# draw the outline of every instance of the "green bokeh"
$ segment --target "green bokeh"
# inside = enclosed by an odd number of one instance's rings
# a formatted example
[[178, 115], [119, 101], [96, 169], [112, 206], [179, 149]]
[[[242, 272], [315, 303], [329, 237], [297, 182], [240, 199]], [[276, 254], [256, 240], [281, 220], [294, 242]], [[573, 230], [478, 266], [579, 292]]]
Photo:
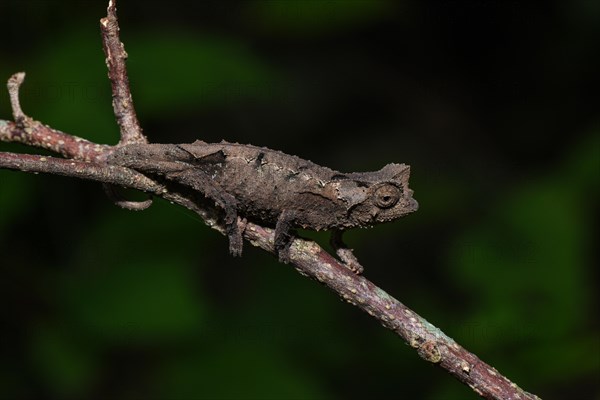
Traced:
[[[365, 265], [368, 277], [520, 385], [544, 398], [598, 398], [600, 359], [595, 229], [599, 193], [600, 143], [597, 111], [588, 111], [584, 90], [595, 71], [588, 39], [598, 26], [597, 8], [578, 3], [536, 12], [514, 2], [505, 7], [488, 1], [477, 6], [376, 1], [266, 1], [172, 3], [167, 9], [155, 2], [119, 2], [119, 9], [134, 99], [144, 129], [152, 141], [229, 140], [280, 148], [340, 169], [377, 168], [390, 161], [412, 164], [411, 184], [421, 205], [419, 212], [393, 224], [348, 233], [348, 241]], [[241, 260], [228, 256], [226, 240], [189, 212], [158, 199], [146, 212], [130, 212], [112, 206], [96, 183], [0, 170], [0, 253], [3, 338], [0, 350], [0, 398], [305, 399], [390, 398], [462, 399], [478, 397], [451, 377], [423, 361], [397, 337], [314, 282], [303, 279], [292, 268], [246, 244]], [[53, 127], [101, 143], [115, 143], [118, 137], [97, 25], [105, 4], [75, 0], [63, 2], [1, 2], [0, 16], [12, 15], [0, 28], [8, 43], [0, 51], [0, 77], [27, 70], [21, 101], [26, 112]], [[7, 96], [0, 96], [0, 118], [10, 118]], [[25, 151], [21, 145], [0, 143], [0, 151]], [[326, 246], [327, 234], [305, 233]], [[542, 30], [538, 36], [525, 36], [529, 24]], [[495, 29], [506, 47], [493, 48]]]

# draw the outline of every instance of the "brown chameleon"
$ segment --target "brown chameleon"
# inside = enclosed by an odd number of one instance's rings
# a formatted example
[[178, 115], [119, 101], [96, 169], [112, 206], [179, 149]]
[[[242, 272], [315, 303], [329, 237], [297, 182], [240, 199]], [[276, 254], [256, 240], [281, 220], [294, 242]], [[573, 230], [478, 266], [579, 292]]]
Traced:
[[410, 167], [404, 164], [388, 164], [378, 171], [357, 173], [341, 173], [295, 156], [261, 147], [223, 142], [213, 144], [197, 141], [191, 144], [133, 144], [124, 146], [114, 152], [107, 161], [111, 164], [128, 167], [151, 176], [157, 176], [189, 187], [215, 202], [224, 212], [230, 251], [235, 256], [241, 255], [243, 241], [238, 216], [262, 225], [275, 227], [275, 247], [280, 259], [285, 262], [289, 261], [289, 247], [293, 238], [292, 229], [332, 230], [332, 242], [339, 256], [352, 269], [360, 273], [362, 268], [349, 249], [345, 248], [341, 240], [341, 233], [348, 229], [358, 227], [369, 227], [375, 224], [391, 221], [417, 210], [418, 204], [412, 197], [413, 192], [408, 186]]

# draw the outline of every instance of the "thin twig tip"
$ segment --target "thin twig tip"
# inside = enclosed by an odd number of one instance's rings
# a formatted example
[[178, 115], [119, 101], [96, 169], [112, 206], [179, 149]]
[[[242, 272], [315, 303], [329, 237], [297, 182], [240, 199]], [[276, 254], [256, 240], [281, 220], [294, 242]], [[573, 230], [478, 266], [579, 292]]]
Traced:
[[19, 86], [22, 84], [25, 78], [26, 74], [25, 72], [18, 72], [14, 74], [9, 78], [7, 85], [9, 89], [9, 91], [12, 87]]
[[112, 13], [114, 15], [116, 12], [116, 0], [109, 0], [108, 7], [107, 6], [107, 10], [109, 17]]
[[12, 111], [14, 120], [18, 123], [22, 123], [26, 118], [26, 117], [22, 110], [20, 105], [19, 94], [19, 90], [21, 85], [24, 81], [26, 75], [25, 72], [19, 72], [12, 75], [9, 79], [7, 83], [7, 87], [9, 94]]

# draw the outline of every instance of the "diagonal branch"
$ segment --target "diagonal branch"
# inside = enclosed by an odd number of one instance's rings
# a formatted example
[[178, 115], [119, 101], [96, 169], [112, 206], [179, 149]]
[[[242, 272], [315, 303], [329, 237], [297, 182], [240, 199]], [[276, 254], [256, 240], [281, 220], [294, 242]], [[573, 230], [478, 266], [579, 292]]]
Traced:
[[[108, 164], [107, 157], [117, 147], [125, 144], [146, 143], [134, 111], [125, 65], [126, 54], [118, 35], [119, 28], [116, 15], [115, 0], [109, 0], [108, 16], [101, 20], [102, 35], [113, 92], [113, 108], [121, 130], [121, 140], [116, 147], [97, 144], [58, 131], [28, 117], [21, 110], [18, 99], [18, 91], [25, 74], [15, 74], [10, 80], [8, 85], [15, 122], [0, 120], [0, 141], [17, 142], [50, 150], [70, 159], [64, 159], [35, 155], [6, 153], [0, 152], [0, 168], [30, 172], [39, 172], [98, 181], [106, 185], [114, 185], [140, 190], [158, 196], [192, 210], [205, 220], [206, 224], [224, 234], [226, 229], [222, 221], [222, 213], [207, 202], [203, 194], [170, 182], [163, 182], [127, 168]], [[338, 294], [342, 299], [366, 312], [396, 334], [417, 351], [422, 358], [444, 369], [486, 399], [539, 399], [524, 391], [493, 368], [465, 349], [423, 318], [365, 278], [352, 272], [314, 242], [295, 238], [290, 249], [290, 260], [299, 273], [322, 283]], [[245, 226], [244, 238], [254, 245], [274, 254], [274, 230], [251, 223], [239, 222]]]
[[[427, 361], [437, 365], [471, 388], [476, 393], [485, 398], [498, 400], [517, 399], [540, 400], [537, 396], [526, 392], [502, 375], [498, 371], [458, 344], [439, 329], [363, 276], [356, 274], [338, 261], [314, 242], [302, 239], [295, 239], [291, 249], [291, 262], [299, 273], [320, 282], [338, 294], [340, 298], [364, 311], [402, 338], [407, 344], [416, 349], [420, 357]], [[248, 223], [244, 236], [251, 244], [273, 253], [273, 230]]]

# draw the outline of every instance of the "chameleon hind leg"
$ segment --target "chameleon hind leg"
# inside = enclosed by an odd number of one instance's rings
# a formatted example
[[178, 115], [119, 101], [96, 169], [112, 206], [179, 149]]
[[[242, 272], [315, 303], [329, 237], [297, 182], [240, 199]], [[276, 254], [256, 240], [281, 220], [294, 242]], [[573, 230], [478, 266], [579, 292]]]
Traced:
[[230, 253], [234, 256], [241, 256], [243, 247], [243, 240], [242, 236], [244, 224], [239, 222], [238, 213], [238, 202], [235, 197], [227, 193], [207, 175], [197, 169], [191, 168], [185, 170], [169, 173], [164, 176], [168, 179], [172, 180], [187, 186], [201, 193], [206, 197], [214, 201], [216, 205], [224, 211], [225, 215], [224, 221], [229, 242], [229, 247]]
[[290, 248], [294, 237], [292, 228], [294, 222], [297, 218], [297, 212], [290, 210], [283, 210], [277, 219], [275, 230], [274, 247], [280, 261], [286, 263], [290, 262]]

